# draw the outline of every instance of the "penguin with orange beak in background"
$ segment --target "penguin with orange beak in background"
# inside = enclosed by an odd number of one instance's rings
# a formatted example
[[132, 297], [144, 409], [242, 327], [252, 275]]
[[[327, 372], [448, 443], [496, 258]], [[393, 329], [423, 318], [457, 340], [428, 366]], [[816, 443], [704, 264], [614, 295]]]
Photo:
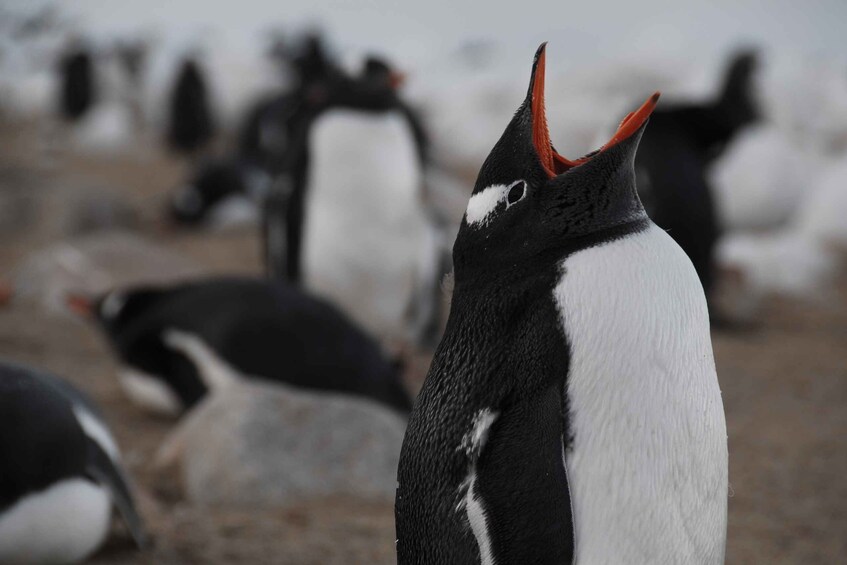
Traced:
[[526, 99], [482, 166], [453, 248], [455, 284], [448, 324], [410, 419], [400, 457], [395, 508], [398, 564], [472, 564], [723, 563], [726, 532], [728, 461], [725, 420], [713, 357], [705, 296], [691, 262], [673, 240], [647, 217], [636, 191], [633, 163], [638, 145], [659, 93], [626, 118], [613, 138], [601, 149], [574, 161], [557, 154], [550, 141], [544, 110], [545, 46], [538, 50]]

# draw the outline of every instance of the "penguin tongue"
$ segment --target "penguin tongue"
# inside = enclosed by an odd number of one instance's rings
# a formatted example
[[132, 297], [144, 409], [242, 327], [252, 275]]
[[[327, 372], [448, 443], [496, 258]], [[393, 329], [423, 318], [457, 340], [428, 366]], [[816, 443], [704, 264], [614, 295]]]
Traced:
[[597, 151], [576, 160], [571, 160], [557, 153], [553, 148], [550, 138], [549, 129], [546, 116], [544, 91], [545, 79], [546, 47], [542, 46], [538, 59], [533, 79], [531, 104], [532, 116], [532, 133], [533, 143], [542, 166], [550, 178], [563, 173], [572, 168], [588, 162], [594, 156], [610, 148], [633, 135], [644, 123], [650, 116], [658, 101], [660, 93], [656, 92], [637, 110], [628, 114], [621, 123], [617, 131], [610, 140]]

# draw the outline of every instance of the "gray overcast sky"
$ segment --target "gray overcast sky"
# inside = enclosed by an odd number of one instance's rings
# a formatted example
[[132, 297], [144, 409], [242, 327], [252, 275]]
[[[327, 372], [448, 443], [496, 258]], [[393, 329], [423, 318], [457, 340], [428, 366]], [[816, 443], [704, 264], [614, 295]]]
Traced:
[[730, 44], [745, 40], [812, 55], [820, 53], [841, 59], [847, 52], [847, 0], [715, 0], [693, 3], [682, 0], [598, 1], [528, 0], [473, 2], [465, 0], [421, 0], [412, 3], [399, 0], [148, 0], [143, 2], [123, 0], [68, 0], [62, 4], [98, 29], [129, 29], [138, 26], [163, 27], [171, 31], [224, 30], [221, 36], [236, 44], [274, 23], [320, 22], [340, 44], [366, 48], [387, 48], [400, 55], [418, 57], [434, 50], [456, 47], [463, 39], [498, 39], [523, 51], [549, 38], [560, 50], [578, 58], [598, 54], [613, 56], [680, 51], [713, 52], [726, 49]]

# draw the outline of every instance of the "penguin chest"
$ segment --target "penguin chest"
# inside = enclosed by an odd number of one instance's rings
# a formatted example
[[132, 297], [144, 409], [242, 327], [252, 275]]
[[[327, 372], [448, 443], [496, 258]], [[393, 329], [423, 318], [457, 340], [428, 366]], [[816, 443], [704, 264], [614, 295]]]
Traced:
[[724, 415], [713, 359], [705, 299], [691, 262], [664, 231], [651, 224], [645, 231], [575, 253], [564, 261], [554, 295], [572, 354], [566, 388], [573, 441], [565, 456], [574, 508], [577, 563], [723, 563], [726, 526], [727, 494], [727, 448]]
[[350, 111], [331, 112], [316, 123], [310, 139], [310, 163], [307, 214], [304, 237], [304, 272], [308, 287], [336, 300], [358, 321], [377, 333], [396, 331], [407, 306], [420, 256], [426, 249], [426, 223], [420, 201], [421, 172], [412, 134], [404, 118], [397, 112], [376, 114]]
[[111, 502], [106, 490], [98, 485], [80, 478], [70, 478], [59, 482], [40, 492], [28, 494], [0, 515], [0, 563], [71, 563], [83, 560], [99, 547], [108, 532], [111, 512]]

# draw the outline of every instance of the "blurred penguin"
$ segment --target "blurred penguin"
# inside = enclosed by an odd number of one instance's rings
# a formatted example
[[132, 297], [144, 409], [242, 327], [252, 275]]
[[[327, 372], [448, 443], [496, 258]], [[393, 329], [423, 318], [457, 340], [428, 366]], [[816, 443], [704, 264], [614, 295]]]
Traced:
[[124, 365], [120, 375], [120, 383], [130, 399], [151, 411], [174, 415], [191, 408], [208, 392], [223, 386], [233, 378], [260, 378], [313, 390], [328, 390], [371, 398], [405, 414], [411, 410], [411, 400], [402, 382], [401, 364], [385, 357], [378, 343], [333, 305], [282, 282], [230, 277], [205, 279], [164, 287], [138, 287], [114, 290], [94, 300], [82, 295], [69, 295], [68, 306], [76, 312], [95, 321]]
[[93, 54], [90, 48], [80, 39], [74, 39], [65, 53], [60, 60], [58, 70], [60, 77], [59, 102], [59, 111], [62, 118], [69, 123], [77, 123], [91, 108], [97, 99], [97, 89]]
[[99, 413], [90, 400], [68, 383], [52, 375], [0, 361], [0, 456], [4, 464], [0, 467], [0, 563], [75, 563], [85, 560], [103, 543], [110, 529], [112, 509], [117, 509], [138, 546], [142, 548], [148, 544], [148, 538], [134, 502], [132, 492], [122, 469], [117, 445]]
[[[403, 77], [381, 59], [369, 58], [358, 76], [336, 79], [308, 94], [303, 111], [306, 115], [291, 144], [297, 152], [287, 211], [287, 274], [293, 281], [301, 280], [311, 290], [334, 300], [376, 336], [421, 340], [420, 329], [428, 324], [409, 318], [431, 316], [431, 309], [414, 307], [438, 283], [424, 284], [422, 279], [430, 280], [437, 269], [438, 255], [430, 219], [423, 204], [424, 166], [428, 149], [420, 122], [398, 93]], [[284, 246], [268, 243], [271, 252]]]
[[746, 50], [734, 56], [725, 75], [722, 91], [711, 103], [659, 106], [651, 117], [649, 129], [642, 139], [635, 166], [639, 187], [643, 188], [645, 208], [656, 224], [667, 231], [688, 255], [695, 267], [708, 298], [714, 282], [714, 248], [721, 231], [715, 205], [715, 197], [707, 177], [707, 168], [741, 129], [757, 120], [759, 116], [753, 90], [753, 78], [756, 67], [756, 55]]
[[169, 147], [175, 152], [195, 157], [200, 150], [209, 143], [215, 133], [215, 125], [207, 82], [205, 75], [195, 57], [189, 56], [183, 62], [176, 79], [170, 100], [167, 140]]

